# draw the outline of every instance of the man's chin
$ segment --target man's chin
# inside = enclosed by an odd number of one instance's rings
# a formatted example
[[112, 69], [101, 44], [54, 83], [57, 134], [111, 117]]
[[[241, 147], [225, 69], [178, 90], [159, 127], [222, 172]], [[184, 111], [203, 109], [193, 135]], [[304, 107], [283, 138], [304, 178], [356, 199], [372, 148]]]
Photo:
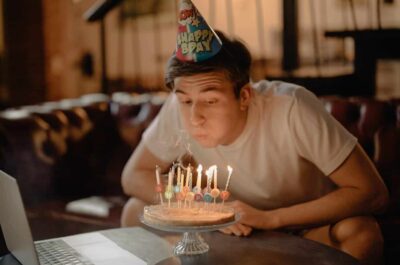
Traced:
[[195, 140], [198, 144], [204, 148], [213, 148], [219, 145], [216, 142], [209, 139], [203, 138], [195, 138]]

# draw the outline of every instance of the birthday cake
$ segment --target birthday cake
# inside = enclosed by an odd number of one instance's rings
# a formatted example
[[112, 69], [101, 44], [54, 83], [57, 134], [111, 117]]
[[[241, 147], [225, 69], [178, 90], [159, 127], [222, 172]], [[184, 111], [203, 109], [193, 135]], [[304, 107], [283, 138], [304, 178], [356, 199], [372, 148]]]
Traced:
[[234, 211], [232, 208], [220, 205], [218, 205], [213, 209], [208, 209], [201, 207], [182, 208], [178, 208], [176, 203], [174, 203], [169, 206], [165, 205], [156, 205], [146, 206], [144, 209], [144, 220], [150, 223], [158, 225], [185, 226], [197, 226], [212, 225], [223, 224], [229, 222], [234, 221], [235, 217]]
[[[224, 205], [225, 200], [229, 198], [229, 192], [227, 190], [232, 172], [232, 168], [228, 165], [228, 178], [224, 189], [220, 190], [217, 185], [217, 168], [215, 165], [210, 167], [206, 172], [207, 180], [206, 187], [202, 190], [202, 167], [200, 164], [197, 170], [197, 183], [193, 188], [192, 171], [190, 163], [186, 168], [177, 162], [170, 170], [168, 174], [168, 183], [164, 188], [161, 182], [158, 165], [156, 168], [156, 176], [157, 184], [154, 190], [159, 194], [160, 204], [156, 205], [145, 206], [143, 217], [146, 222], [158, 225], [183, 226], [197, 226], [214, 225], [227, 223], [235, 220], [235, 213], [233, 209]], [[222, 200], [222, 203], [217, 203], [217, 200]], [[173, 182], [176, 176], [176, 183]]]

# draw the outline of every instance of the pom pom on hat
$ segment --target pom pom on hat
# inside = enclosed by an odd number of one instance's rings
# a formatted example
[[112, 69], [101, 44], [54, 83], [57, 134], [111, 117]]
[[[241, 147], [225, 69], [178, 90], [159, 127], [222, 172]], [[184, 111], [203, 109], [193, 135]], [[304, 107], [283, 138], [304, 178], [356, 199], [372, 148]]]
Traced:
[[204, 61], [212, 57], [218, 53], [222, 47], [222, 43], [220, 39], [213, 29], [209, 26], [195, 6], [190, 0], [181, 0], [179, 6], [178, 30], [176, 48], [176, 56], [180, 61], [193, 62], [199, 62]]

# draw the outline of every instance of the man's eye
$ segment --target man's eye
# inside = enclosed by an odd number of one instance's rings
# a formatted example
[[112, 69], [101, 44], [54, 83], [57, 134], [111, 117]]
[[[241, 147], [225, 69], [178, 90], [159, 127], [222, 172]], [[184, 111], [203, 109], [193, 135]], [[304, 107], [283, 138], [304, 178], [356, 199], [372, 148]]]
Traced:
[[217, 103], [217, 100], [215, 99], [211, 99], [213, 100], [208, 100], [205, 102], [209, 105], [212, 105]]
[[189, 105], [193, 102], [190, 100], [181, 100], [181, 102], [180, 100], [181, 104], [185, 105]]

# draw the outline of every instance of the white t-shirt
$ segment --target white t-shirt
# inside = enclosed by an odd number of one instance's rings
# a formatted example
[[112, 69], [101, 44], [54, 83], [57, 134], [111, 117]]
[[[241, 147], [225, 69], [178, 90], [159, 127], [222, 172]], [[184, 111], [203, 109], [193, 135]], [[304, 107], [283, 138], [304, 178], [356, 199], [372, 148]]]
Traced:
[[318, 198], [335, 189], [335, 185], [327, 176], [342, 164], [356, 145], [357, 140], [325, 110], [321, 102], [312, 93], [297, 85], [276, 81], [262, 81], [253, 85], [255, 93], [248, 110], [248, 118], [243, 132], [232, 144], [225, 146], [220, 145], [214, 148], [203, 148], [185, 132], [182, 124], [177, 97], [172, 92], [158, 115], [143, 135], [143, 140], [146, 146], [155, 156], [164, 161], [171, 162], [187, 151], [191, 152], [195, 160], [206, 168], [214, 164], [218, 165], [218, 188], [224, 188], [228, 173], [226, 168], [229, 164], [233, 169], [229, 190], [233, 197], [260, 209], [273, 209], [292, 205]]

